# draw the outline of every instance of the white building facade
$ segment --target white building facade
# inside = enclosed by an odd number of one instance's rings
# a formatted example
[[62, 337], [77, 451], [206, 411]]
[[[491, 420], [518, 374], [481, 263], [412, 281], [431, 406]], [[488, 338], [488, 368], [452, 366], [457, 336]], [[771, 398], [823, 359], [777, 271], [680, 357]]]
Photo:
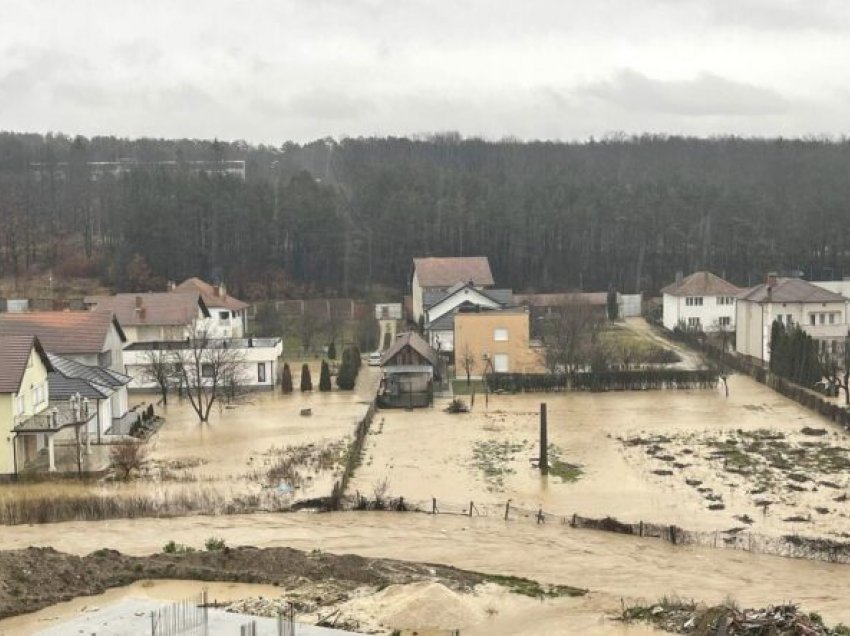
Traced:
[[700, 270], [661, 289], [663, 296], [663, 327], [672, 331], [678, 327], [689, 330], [707, 332], [722, 330], [734, 331], [736, 316], [736, 297], [743, 290], [710, 272]]
[[778, 278], [770, 276], [766, 282], [743, 293], [738, 299], [736, 307], [736, 352], [765, 361], [770, 360], [770, 339], [773, 322], [778, 321], [787, 327], [797, 325], [818, 342], [822, 350], [835, 353], [843, 346], [848, 334], [848, 301], [845, 297], [803, 280], [787, 278]]

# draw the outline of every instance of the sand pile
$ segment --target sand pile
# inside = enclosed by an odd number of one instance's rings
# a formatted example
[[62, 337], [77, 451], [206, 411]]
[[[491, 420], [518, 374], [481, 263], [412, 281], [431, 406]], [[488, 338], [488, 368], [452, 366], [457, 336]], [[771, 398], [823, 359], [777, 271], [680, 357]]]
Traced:
[[352, 601], [347, 609], [361, 615], [369, 615], [374, 618], [375, 622], [392, 629], [447, 630], [459, 629], [471, 626], [481, 621], [485, 615], [475, 597], [458, 593], [437, 582], [419, 582], [419, 583], [392, 585], [377, 593], [368, 597]]

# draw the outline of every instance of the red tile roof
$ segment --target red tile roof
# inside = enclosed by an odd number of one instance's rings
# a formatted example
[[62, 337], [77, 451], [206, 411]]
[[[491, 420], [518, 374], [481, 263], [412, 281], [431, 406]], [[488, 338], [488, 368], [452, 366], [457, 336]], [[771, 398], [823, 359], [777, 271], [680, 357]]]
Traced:
[[487, 257], [480, 256], [476, 257], [438, 257], [414, 258], [415, 273], [422, 288], [433, 287], [448, 287], [458, 282], [465, 283], [472, 281], [475, 285], [484, 286], [492, 286], [494, 282]]
[[677, 296], [736, 296], [743, 290], [708, 271], [698, 271], [661, 289], [662, 294]]
[[219, 287], [210, 284], [196, 277], [192, 277], [182, 282], [174, 288], [173, 292], [199, 292], [202, 296], [207, 306], [211, 308], [216, 307], [222, 307], [234, 311], [241, 311], [250, 305], [229, 295], [225, 292], [223, 296], [219, 294]]
[[0, 313], [0, 335], [36, 336], [47, 351], [57, 354], [74, 354], [95, 353], [103, 351], [110, 327], [115, 326], [122, 340], [127, 341], [119, 323], [111, 311], [34, 311], [36, 312]]
[[34, 347], [48, 370], [52, 370], [51, 364], [38, 339], [32, 335], [9, 335], [0, 337], [0, 393], [17, 393], [20, 388], [30, 355]]
[[110, 296], [96, 296], [86, 297], [84, 302], [98, 310], [105, 309], [114, 312], [121, 324], [127, 326], [159, 325], [170, 326], [190, 325], [197, 316], [199, 307], [205, 316], [209, 317], [209, 311], [199, 292], [171, 292], [123, 293]]

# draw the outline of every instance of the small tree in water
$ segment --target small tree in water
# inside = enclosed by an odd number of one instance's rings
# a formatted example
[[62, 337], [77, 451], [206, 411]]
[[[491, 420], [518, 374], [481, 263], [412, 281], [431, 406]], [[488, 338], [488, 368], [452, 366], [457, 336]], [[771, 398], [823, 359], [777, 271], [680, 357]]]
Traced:
[[323, 360], [321, 364], [321, 368], [319, 386], [319, 390], [323, 392], [331, 391], [332, 389], [329, 367], [327, 361]]
[[312, 391], [312, 383], [310, 371], [308, 364], [304, 363], [302, 366], [301, 377], [300, 390], [303, 392]]
[[290, 368], [288, 363], [284, 363], [281, 380], [281, 389], [283, 393], [288, 394], [293, 392], [293, 386], [291, 372]]

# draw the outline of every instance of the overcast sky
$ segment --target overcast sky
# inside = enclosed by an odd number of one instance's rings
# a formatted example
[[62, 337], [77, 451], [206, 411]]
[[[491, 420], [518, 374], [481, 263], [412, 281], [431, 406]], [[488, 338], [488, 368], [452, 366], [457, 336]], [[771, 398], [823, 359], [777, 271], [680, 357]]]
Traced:
[[304, 141], [326, 136], [406, 135], [448, 130], [491, 138], [580, 139], [615, 132], [659, 132], [704, 135], [842, 135], [850, 128], [850, 1], [841, 0], [263, 0], [0, 0], [0, 129], [93, 135], [211, 137], [278, 144], [285, 140]]

